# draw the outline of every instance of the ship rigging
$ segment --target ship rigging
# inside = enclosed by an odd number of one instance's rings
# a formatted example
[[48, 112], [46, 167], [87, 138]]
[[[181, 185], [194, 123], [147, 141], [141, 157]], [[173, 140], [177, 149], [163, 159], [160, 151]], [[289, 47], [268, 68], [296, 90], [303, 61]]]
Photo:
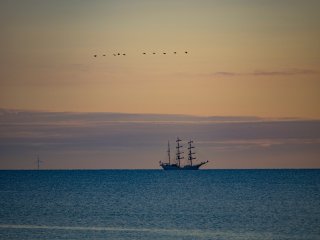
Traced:
[[178, 137], [176, 140], [176, 159], [175, 163], [171, 163], [171, 157], [170, 144], [168, 140], [168, 148], [167, 152], [168, 156], [168, 162], [159, 162], [160, 166], [165, 170], [197, 170], [203, 165], [209, 162], [207, 161], [201, 162], [196, 164], [192, 161], [196, 159], [195, 154], [196, 153], [192, 150], [196, 147], [193, 146], [193, 142], [191, 139], [188, 143], [188, 160], [186, 165], [182, 165], [182, 161], [184, 158], [182, 154], [185, 153], [182, 151], [183, 145], [180, 144], [182, 140]]

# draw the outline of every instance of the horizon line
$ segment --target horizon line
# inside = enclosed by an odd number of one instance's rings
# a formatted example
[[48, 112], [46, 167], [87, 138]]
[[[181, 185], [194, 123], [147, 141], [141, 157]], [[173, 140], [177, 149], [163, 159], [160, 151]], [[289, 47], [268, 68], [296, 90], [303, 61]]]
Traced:
[[[159, 171], [166, 171], [160, 168], [60, 168], [54, 168], [52, 169], [0, 169], [0, 171], [146, 171], [150, 170]], [[289, 168], [287, 167], [283, 168], [279, 167], [281, 168], [213, 168], [194, 170], [195, 171], [201, 171], [222, 170], [320, 170], [320, 168], [308, 168], [302, 167], [304, 168], [293, 167]]]

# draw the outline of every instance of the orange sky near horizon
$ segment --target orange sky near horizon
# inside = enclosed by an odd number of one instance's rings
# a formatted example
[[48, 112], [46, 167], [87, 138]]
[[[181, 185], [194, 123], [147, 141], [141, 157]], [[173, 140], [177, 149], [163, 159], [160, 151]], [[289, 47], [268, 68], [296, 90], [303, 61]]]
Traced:
[[[176, 1], [148, 1], [144, 0], [130, 1], [29, 1], [6, 1], [0, 3], [1, 28], [0, 81], [0, 108], [28, 109], [53, 111], [106, 112], [148, 113], [242, 116], [320, 118], [320, 109], [317, 105], [320, 101], [320, 17], [319, 13], [320, 2], [311, 0], [257, 1], [246, 0], [240, 1]], [[127, 55], [115, 57], [111, 54], [119, 52]], [[92, 56], [98, 54], [97, 59]], [[182, 52], [189, 51], [187, 55]]]

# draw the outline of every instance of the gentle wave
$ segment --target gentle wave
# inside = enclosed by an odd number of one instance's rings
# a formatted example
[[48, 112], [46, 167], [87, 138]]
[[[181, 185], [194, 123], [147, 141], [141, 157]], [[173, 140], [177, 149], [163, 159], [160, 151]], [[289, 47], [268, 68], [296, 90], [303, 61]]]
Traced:
[[107, 231], [130, 232], [146, 232], [164, 234], [184, 235], [191, 236], [196, 236], [213, 235], [217, 236], [218, 234], [214, 232], [206, 230], [196, 230], [190, 229], [192, 230], [174, 229], [167, 229], [145, 228], [130, 228], [108, 227], [93, 227], [71, 226], [57, 226], [35, 225], [18, 225], [0, 224], [0, 228], [21, 229], [40, 229], [57, 230], [61, 230], [84, 231]]
[[131, 228], [109, 227], [93, 227], [71, 226], [58, 226], [36, 225], [20, 225], [0, 224], [0, 229], [37, 229], [58, 230], [81, 231], [95, 231], [118, 232], [140, 232], [158, 234], [162, 235], [185, 236], [209, 239], [237, 239], [241, 240], [246, 239], [246, 240], [251, 239], [265, 239], [274, 239], [273, 234], [269, 233], [252, 233], [254, 232], [246, 233], [239, 233], [228, 231], [199, 230], [197, 229], [168, 229], [146, 228]]

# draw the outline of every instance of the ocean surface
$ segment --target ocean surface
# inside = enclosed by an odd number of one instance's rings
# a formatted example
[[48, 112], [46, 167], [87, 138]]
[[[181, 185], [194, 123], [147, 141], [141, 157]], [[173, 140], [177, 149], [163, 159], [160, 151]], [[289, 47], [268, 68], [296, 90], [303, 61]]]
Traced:
[[136, 170], [80, 170], [50, 171], [43, 170], [39, 171], [0, 171], [0, 239], [44, 239], [107, 239], [124, 240], [139, 239], [143, 240], [200, 239], [234, 240], [241, 239], [249, 240], [270, 239], [310, 240], [320, 239], [320, 170], [210, 170], [188, 171]]

